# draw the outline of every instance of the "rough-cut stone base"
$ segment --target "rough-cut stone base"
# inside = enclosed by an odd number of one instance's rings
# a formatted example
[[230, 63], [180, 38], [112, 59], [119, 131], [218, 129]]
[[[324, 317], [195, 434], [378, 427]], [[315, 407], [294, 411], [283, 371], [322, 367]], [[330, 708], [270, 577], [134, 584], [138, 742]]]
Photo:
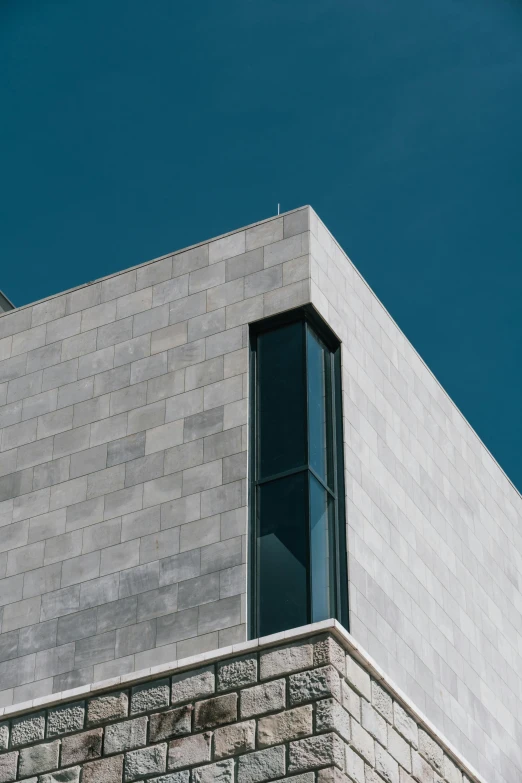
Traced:
[[426, 730], [427, 726], [354, 659], [331, 632], [277, 646], [260, 644], [252, 653], [233, 656], [230, 648], [203, 666], [144, 681], [128, 680], [128, 687], [80, 699], [79, 694], [0, 723], [0, 783], [74, 783], [190, 783], [414, 783], [469, 783], [473, 777], [441, 741]]

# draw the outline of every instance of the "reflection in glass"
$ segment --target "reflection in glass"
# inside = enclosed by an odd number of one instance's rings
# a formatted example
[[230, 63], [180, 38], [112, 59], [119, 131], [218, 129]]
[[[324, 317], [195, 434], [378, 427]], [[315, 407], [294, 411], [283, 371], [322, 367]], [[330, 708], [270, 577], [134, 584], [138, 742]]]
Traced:
[[330, 475], [326, 475], [331, 473], [330, 465], [331, 461], [328, 452], [329, 441], [328, 436], [329, 423], [327, 419], [328, 415], [327, 394], [327, 382], [326, 363], [329, 357], [325, 349], [310, 329], [307, 329], [307, 373], [309, 445], [309, 461], [312, 468], [324, 481], [330, 483]]
[[259, 531], [258, 546], [258, 595], [259, 635], [262, 636], [306, 624], [308, 620], [308, 587], [309, 575], [306, 500], [306, 472], [300, 472], [285, 478], [265, 483], [258, 488]]
[[312, 622], [327, 619], [334, 616], [334, 604], [331, 592], [333, 585], [333, 561], [332, 499], [330, 495], [314, 477], [310, 474], [310, 521], [311, 531], [310, 536], [312, 611]]
[[304, 353], [304, 331], [302, 323], [297, 322], [278, 329], [265, 332], [258, 337], [257, 351], [258, 413], [258, 478], [275, 475], [296, 467], [303, 466], [306, 462], [306, 395]]

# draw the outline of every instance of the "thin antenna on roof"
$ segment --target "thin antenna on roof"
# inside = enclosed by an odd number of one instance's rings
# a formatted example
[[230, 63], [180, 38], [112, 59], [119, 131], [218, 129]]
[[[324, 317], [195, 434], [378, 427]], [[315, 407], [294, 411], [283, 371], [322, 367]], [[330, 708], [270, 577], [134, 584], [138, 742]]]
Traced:
[[278, 202], [278, 207], [277, 212], [278, 216], [280, 213], [280, 205]]

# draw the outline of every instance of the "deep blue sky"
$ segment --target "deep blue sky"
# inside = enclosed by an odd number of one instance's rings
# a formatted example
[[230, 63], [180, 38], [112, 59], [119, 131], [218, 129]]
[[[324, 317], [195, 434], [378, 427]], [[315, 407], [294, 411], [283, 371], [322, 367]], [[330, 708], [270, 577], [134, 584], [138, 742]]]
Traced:
[[202, 0], [140, 0], [4, 0], [0, 4], [0, 285], [18, 306], [274, 214], [278, 200], [284, 210], [311, 203], [514, 482], [522, 489], [522, 303], [522, 6], [518, 0]]

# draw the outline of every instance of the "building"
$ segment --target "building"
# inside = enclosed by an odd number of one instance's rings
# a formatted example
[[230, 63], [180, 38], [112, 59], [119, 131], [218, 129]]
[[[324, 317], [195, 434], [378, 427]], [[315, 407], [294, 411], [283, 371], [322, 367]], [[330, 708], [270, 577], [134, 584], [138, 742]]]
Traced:
[[0, 316], [0, 782], [37, 781], [204, 783], [211, 781], [321, 783], [436, 783], [519, 783], [522, 779], [522, 502], [518, 493], [312, 209], [306, 206]]

